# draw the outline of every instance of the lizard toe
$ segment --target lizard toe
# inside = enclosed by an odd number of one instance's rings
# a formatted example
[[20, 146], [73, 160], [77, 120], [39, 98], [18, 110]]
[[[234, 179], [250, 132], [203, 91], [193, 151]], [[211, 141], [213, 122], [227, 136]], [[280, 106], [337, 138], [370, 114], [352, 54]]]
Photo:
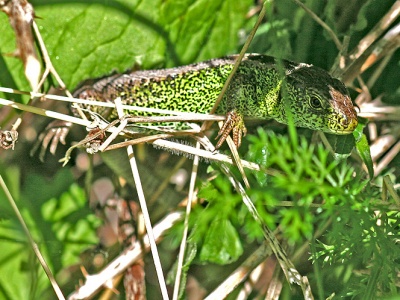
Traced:
[[57, 147], [60, 143], [65, 145], [66, 141], [66, 136], [67, 136], [72, 125], [72, 122], [56, 120], [49, 123], [46, 127], [44, 131], [39, 135], [38, 139], [35, 144], [30, 153], [31, 157], [35, 154], [38, 149], [40, 149], [39, 157], [42, 162], [44, 159], [47, 149], [49, 149], [50, 153], [54, 155], [57, 149]]
[[238, 148], [241, 144], [242, 136], [246, 135], [247, 130], [244, 124], [243, 117], [240, 113], [238, 113], [234, 110], [227, 113], [226, 118], [221, 129], [220, 129], [216, 138], [219, 139], [217, 143], [216, 148], [217, 150], [222, 145], [232, 131], [233, 140], [236, 147]]
[[233, 132], [232, 134], [234, 143], [237, 149], [238, 148], [240, 147], [242, 141], [242, 137], [243, 137], [246, 135], [247, 131], [246, 127], [241, 127], [237, 126], [233, 128]]

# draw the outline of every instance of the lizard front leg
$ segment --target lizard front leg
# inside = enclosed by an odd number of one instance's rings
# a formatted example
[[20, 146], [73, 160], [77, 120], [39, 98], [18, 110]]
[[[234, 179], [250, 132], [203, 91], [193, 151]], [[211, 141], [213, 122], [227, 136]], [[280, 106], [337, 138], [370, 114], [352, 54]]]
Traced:
[[248, 73], [236, 73], [232, 80], [222, 101], [219, 108], [219, 112], [226, 114], [226, 118], [217, 136], [218, 141], [216, 146], [217, 150], [224, 142], [231, 132], [234, 143], [237, 148], [240, 146], [242, 138], [247, 132], [244, 121], [244, 116], [249, 114], [249, 106], [255, 99], [255, 87], [254, 87], [252, 75]]
[[245, 136], [247, 132], [243, 119], [243, 115], [239, 113], [235, 110], [231, 110], [226, 114], [226, 118], [222, 126], [217, 135], [216, 139], [220, 138], [219, 139], [216, 145], [217, 150], [224, 142], [231, 132], [232, 132], [233, 141], [236, 147], [239, 148], [241, 144], [242, 136]]

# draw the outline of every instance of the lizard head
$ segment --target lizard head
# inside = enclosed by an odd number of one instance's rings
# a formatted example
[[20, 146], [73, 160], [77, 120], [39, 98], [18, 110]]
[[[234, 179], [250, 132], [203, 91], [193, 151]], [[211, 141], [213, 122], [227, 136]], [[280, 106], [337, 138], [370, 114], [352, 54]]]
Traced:
[[[324, 70], [308, 64], [297, 64], [297, 65], [287, 69], [286, 78], [288, 102], [296, 126], [310, 128], [314, 130], [320, 130], [327, 133], [336, 134], [349, 134], [353, 132], [358, 125], [357, 115], [347, 90], [342, 82], [332, 77]], [[281, 115], [286, 116], [283, 110]]]

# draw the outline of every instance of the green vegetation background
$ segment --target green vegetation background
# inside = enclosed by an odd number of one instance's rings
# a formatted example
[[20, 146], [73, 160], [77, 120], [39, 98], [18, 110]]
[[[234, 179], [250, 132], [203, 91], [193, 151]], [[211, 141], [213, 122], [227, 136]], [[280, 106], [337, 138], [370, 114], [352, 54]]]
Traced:
[[[400, 254], [395, 242], [399, 237], [399, 214], [380, 203], [380, 177], [370, 184], [358, 160], [348, 159], [346, 163], [333, 161], [323, 146], [311, 146], [309, 131], [299, 131], [307, 137], [297, 142], [260, 130], [253, 130], [254, 135], [243, 146], [249, 150], [246, 158], [286, 172], [284, 176], [266, 177], [262, 174], [250, 175], [254, 189], [249, 192], [265, 221], [272, 229], [280, 225], [284, 237], [294, 251], [309, 243], [315, 264], [311, 266], [307, 252], [296, 262], [303, 265], [318, 298], [324, 299], [333, 293], [343, 297], [357, 296], [362, 298], [397, 295]], [[36, 20], [54, 65], [69, 89], [73, 90], [81, 80], [107, 75], [114, 71], [123, 72], [136, 66], [145, 69], [182, 65], [239, 52], [243, 43], [257, 16], [248, 14], [254, 3], [248, 0], [228, 1], [224, 0], [168, 1], [155, 0], [139, 1], [45, 1], [32, 1], [37, 16]], [[77, 174], [74, 163], [62, 169], [56, 158], [47, 156], [44, 164], [28, 154], [32, 145], [32, 131], [25, 131], [13, 152], [0, 150], [0, 173], [4, 177], [34, 236], [67, 294], [79, 283], [71, 277], [73, 266], [80, 266], [82, 252], [99, 244], [96, 230], [102, 222], [89, 207], [84, 188], [84, 173]], [[233, 264], [226, 269], [216, 267], [213, 263], [226, 264], [235, 261], [262, 240], [259, 229], [224, 179], [219, 179], [202, 188], [202, 195], [211, 203], [207, 209], [199, 208], [194, 211], [197, 222], [195, 244], [200, 248], [198, 260], [208, 268], [197, 267], [197, 275], [209, 289], [233, 269]], [[329, 70], [339, 52], [325, 31], [301, 9], [288, 0], [270, 2], [265, 23], [261, 25], [249, 51], [314, 64]], [[21, 229], [0, 191], [0, 299], [50, 299], [54, 297], [48, 281], [28, 246]], [[336, 1], [306, 0], [305, 4], [327, 22], [341, 39], [345, 35], [351, 36], [349, 49], [353, 48], [394, 3], [390, 0]], [[383, 102], [399, 104], [398, 73], [400, 56], [398, 52], [371, 92], [375, 95], [384, 94]], [[29, 91], [21, 61], [1, 54], [0, 59], [0, 86]], [[0, 14], [0, 51], [4, 54], [15, 50], [14, 34], [5, 14]], [[47, 120], [23, 116], [37, 133]], [[386, 170], [398, 184], [399, 162], [398, 157]], [[222, 245], [217, 250], [211, 248], [226, 233], [230, 249]], [[293, 293], [299, 297], [299, 291], [290, 291], [286, 286], [281, 299], [293, 299]], [[0, 93], [1, 97], [27, 103], [28, 98]], [[18, 113], [10, 109], [6, 119], [0, 120], [1, 128]], [[322, 199], [327, 201], [321, 209], [311, 209]], [[294, 201], [292, 207], [281, 207], [282, 200]], [[315, 239], [318, 228], [329, 228], [324, 234]], [[211, 222], [221, 211], [225, 212], [216, 223]], [[382, 211], [382, 215], [374, 215], [373, 209]], [[55, 81], [46, 81], [46, 89]], [[382, 219], [383, 225], [377, 226], [377, 219]], [[143, 177], [152, 176], [144, 171]], [[205, 273], [211, 276], [207, 282]], [[178, 238], [174, 235], [169, 243]]]

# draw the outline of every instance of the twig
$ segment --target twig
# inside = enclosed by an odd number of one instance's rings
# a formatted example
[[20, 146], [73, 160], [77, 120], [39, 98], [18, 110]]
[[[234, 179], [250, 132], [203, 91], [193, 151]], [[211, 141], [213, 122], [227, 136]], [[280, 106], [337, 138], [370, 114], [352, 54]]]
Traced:
[[298, 0], [291, 0], [294, 2], [299, 6], [305, 10], [310, 16], [328, 32], [339, 51], [341, 51], [342, 47], [342, 44], [337, 37], [334, 31], [323, 21], [311, 10], [308, 7]]
[[250, 272], [269, 256], [273, 253], [269, 245], [268, 241], [264, 241], [264, 243], [252, 254], [234, 271], [230, 275], [227, 279], [222, 282], [218, 287], [205, 298], [205, 300], [222, 299], [226, 298], [233, 290], [247, 278]]
[[227, 165], [222, 163], [220, 167], [222, 171], [227, 177], [235, 189], [242, 197], [243, 202], [246, 206], [250, 213], [257, 223], [261, 226], [263, 234], [265, 239], [269, 244], [279, 263], [281, 268], [285, 275], [287, 280], [291, 284], [295, 283], [299, 285], [303, 291], [304, 299], [308, 300], [312, 300], [313, 298], [308, 280], [306, 276], [301, 276], [287, 255], [272, 231], [266, 226], [259, 214], [253, 203], [240, 183], [236, 179], [232, 173]]
[[381, 157], [392, 147], [399, 141], [400, 135], [400, 123], [399, 125], [391, 127], [388, 131], [376, 137], [370, 145], [371, 158], [372, 158], [373, 163], [376, 163], [379, 159]]
[[392, 28], [377, 42], [372, 51], [360, 68], [360, 72], [363, 72], [371, 66], [377, 61], [390, 55], [396, 50], [400, 47], [400, 24], [398, 24]]
[[66, 89], [66, 85], [58, 74], [52, 63], [46, 47], [41, 35], [38, 27], [35, 21], [34, 20], [32, 25], [42, 53], [46, 68], [45, 72], [44, 73], [36, 91], [39, 90], [40, 86], [41, 86], [48, 75], [50, 73], [54, 76], [60, 87], [64, 89], [66, 93], [69, 97], [72, 97], [72, 94]]
[[392, 51], [392, 52], [385, 56], [381, 62], [378, 66], [374, 71], [374, 72], [370, 77], [368, 80], [367, 84], [366, 84], [369, 89], [371, 89], [382, 74], [384, 70], [388, 64], [392, 57], [395, 51]]
[[385, 15], [371, 30], [364, 38], [359, 41], [358, 45], [354, 49], [349, 55], [349, 58], [353, 61], [359, 58], [376, 40], [382, 33], [386, 31], [389, 26], [399, 17], [400, 13], [400, 1], [397, 0]]
[[387, 32], [383, 38], [381, 38], [376, 44], [375, 42], [381, 35], [400, 15], [400, 0], [397, 0], [386, 15], [381, 19], [365, 38], [361, 40], [356, 48], [350, 53], [346, 68], [343, 73], [342, 80], [345, 84], [351, 83], [360, 73], [366, 69], [379, 59], [391, 52], [400, 46], [400, 24], [398, 24]]
[[70, 122], [84, 126], [90, 126], [91, 122], [89, 121], [74, 117], [60, 113], [43, 109], [28, 105], [23, 104], [8, 100], [0, 98], [0, 105], [8, 106], [17, 109], [28, 112], [52, 118], [66, 121]]
[[[175, 111], [169, 110], [152, 108], [136, 106], [132, 105], [120, 105], [124, 110], [131, 111], [136, 111], [153, 113], [158, 114], [163, 114], [175, 116], [181, 116], [184, 118], [182, 121], [186, 120], [187, 121], [219, 121], [224, 119], [224, 117], [216, 115], [200, 113], [186, 112]], [[0, 92], [16, 94], [28, 95], [32, 97], [43, 97], [52, 100], [70, 102], [80, 104], [87, 106], [102, 107], [115, 108], [114, 103], [110, 102], [104, 102], [93, 100], [81, 99], [41, 93], [29, 92], [21, 91], [9, 88], [0, 87]], [[155, 122], [160, 122], [160, 120], [169, 120], [167, 119], [160, 119]]]
[[[232, 160], [229, 156], [217, 152], [213, 152], [206, 150], [198, 149], [194, 147], [166, 140], [158, 139], [152, 142], [154, 146], [166, 149], [175, 153], [182, 153], [192, 155], [194, 156], [197, 155], [205, 159], [222, 163], [234, 164]], [[241, 159], [241, 162], [246, 168], [257, 171], [261, 170], [259, 165], [255, 163], [249, 162]], [[269, 175], [275, 176], [279, 171], [272, 169], [262, 170], [262, 171]]]
[[[177, 300], [179, 295], [180, 286], [182, 270], [185, 254], [186, 244], [188, 233], [189, 223], [189, 219], [191, 211], [191, 207], [195, 197], [195, 185], [198, 171], [199, 163], [199, 157], [200, 156], [196, 155], [193, 162], [190, 182], [188, 199], [186, 209], [186, 213], [184, 223], [184, 230], [181, 243], [178, 257], [177, 270], [175, 280], [173, 296], [173, 300]], [[196, 144], [196, 149], [200, 149], [200, 144], [198, 141]]]
[[[133, 246], [126, 250], [116, 258], [98, 274], [90, 275], [86, 276], [86, 282], [73, 293], [69, 296], [68, 300], [73, 300], [84, 299], [92, 297], [96, 292], [99, 289], [113, 278], [124, 271], [133, 263], [138, 259], [143, 256], [141, 242], [137, 241]], [[154, 236], [156, 241], [159, 242], [164, 234], [176, 223], [183, 219], [183, 212], [174, 212], [168, 215], [153, 228]], [[144, 250], [148, 250], [150, 246], [148, 236], [146, 235], [143, 240]]]
[[[241, 50], [241, 51], [236, 60], [232, 70], [227, 79], [213, 107], [210, 112], [210, 115], [214, 113], [222, 100], [237, 70], [255, 35], [259, 26], [264, 18], [266, 11], [266, 1], [264, 1], [260, 12], [256, 22], [247, 38], [245, 43]], [[249, 182], [243, 168], [240, 164], [240, 160], [238, 152], [230, 136], [228, 136], [226, 140], [232, 153], [234, 160], [240, 172], [246, 187], [250, 188]], [[202, 131], [206, 130], [209, 126], [209, 125], [206, 121], [202, 126]]]
[[374, 169], [374, 175], [375, 177], [379, 175], [388, 165], [400, 152], [400, 142], [397, 142], [388, 152], [382, 159], [379, 163]]
[[[262, 21], [265, 15], [266, 11], [266, 6], [264, 1], [262, 8], [260, 12], [257, 20], [248, 37], [247, 38], [245, 43], [240, 53], [236, 59], [235, 63], [232, 70], [225, 83], [213, 107], [210, 112], [210, 114], [213, 114], [216, 110], [230, 84], [230, 83], [238, 68], [253, 39], [256, 33], [258, 28]], [[204, 124], [204, 128], [207, 128], [206, 124]]]
[[[162, 295], [164, 300], [168, 300], [169, 298], [165, 280], [164, 275], [162, 269], [161, 263], [156, 244], [153, 230], [143, 190], [134, 153], [133, 148], [130, 144], [127, 148], [127, 152], [129, 159], [138, 197], [143, 216], [152, 254], [159, 283]], [[124, 114], [121, 105], [121, 99], [117, 98], [114, 102], [117, 111], [120, 118], [122, 118]], [[125, 122], [121, 122], [121, 125], [127, 125], [126, 119]]]
[[[396, 205], [400, 208], [400, 198], [397, 193], [389, 176], [390, 175], [385, 175], [383, 178], [385, 185], [390, 194], [393, 198]], [[400, 142], [398, 143], [399, 145], [400, 143]]]
[[364, 103], [360, 105], [360, 113], [358, 113], [359, 116], [373, 120], [380, 121], [378, 120], [393, 121], [400, 121], [400, 107], [396, 106], [380, 105], [380, 103], [372, 102], [368, 102], [370, 103]]

